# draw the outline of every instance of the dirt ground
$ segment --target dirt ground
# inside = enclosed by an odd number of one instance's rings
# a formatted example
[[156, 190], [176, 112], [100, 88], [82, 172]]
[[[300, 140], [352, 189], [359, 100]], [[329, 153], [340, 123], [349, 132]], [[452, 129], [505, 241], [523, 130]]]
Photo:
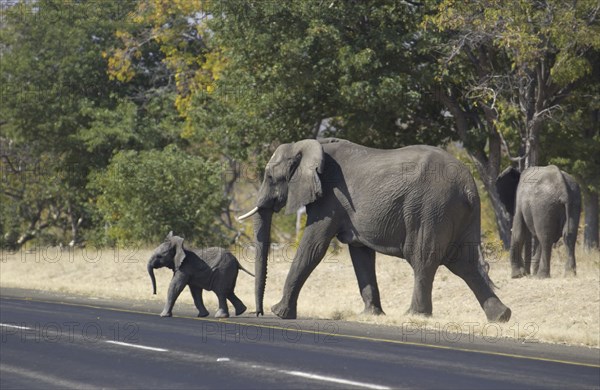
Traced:
[[[433, 314], [430, 318], [405, 315], [410, 303], [413, 285], [412, 269], [405, 260], [381, 255], [377, 256], [377, 274], [385, 316], [368, 316], [359, 314], [363, 308], [350, 258], [345, 248], [336, 253], [330, 252], [309, 278], [301, 293], [298, 306], [298, 316], [382, 324], [403, 327], [422, 327], [448, 335], [457, 332], [479, 335], [490, 338], [505, 337], [514, 339], [600, 347], [600, 252], [585, 253], [579, 244], [577, 251], [577, 277], [563, 277], [562, 272], [566, 252], [562, 246], [554, 249], [552, 261], [552, 278], [544, 280], [531, 278], [511, 279], [509, 262], [505, 252], [486, 257], [491, 266], [490, 276], [498, 288], [495, 292], [514, 313], [507, 324], [488, 323], [482, 310], [466, 284], [443, 267], [438, 270], [433, 286]], [[150, 280], [146, 271], [146, 264], [152, 250], [135, 248], [115, 249], [80, 248], [67, 250], [49, 247], [24, 250], [14, 253], [3, 252], [0, 264], [0, 286], [79, 294], [101, 298], [164, 301], [172, 272], [167, 269], [157, 270], [157, 295], [152, 295]], [[275, 248], [269, 262], [267, 284], [264, 305], [266, 311], [281, 298], [282, 288], [294, 254], [293, 247]], [[240, 271], [235, 292], [246, 304], [250, 310], [254, 310], [254, 279]], [[254, 270], [254, 255], [251, 246], [239, 246], [231, 249], [246, 269]], [[216, 297], [210, 292], [204, 294], [206, 306], [213, 314], [217, 306]], [[190, 293], [184, 292], [177, 303], [193, 304]]]

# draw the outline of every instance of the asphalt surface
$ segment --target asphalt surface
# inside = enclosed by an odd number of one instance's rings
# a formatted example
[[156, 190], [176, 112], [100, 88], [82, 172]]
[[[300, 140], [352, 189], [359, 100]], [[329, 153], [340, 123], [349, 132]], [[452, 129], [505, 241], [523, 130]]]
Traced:
[[449, 334], [440, 337], [431, 331], [423, 333], [410, 329], [379, 327], [336, 321], [311, 320], [283, 321], [273, 317], [240, 317], [223, 321], [187, 317], [184, 309], [182, 317], [159, 318], [157, 308], [88, 300], [63, 300], [59, 297], [44, 297], [3, 290], [0, 299], [0, 389], [105, 388], [135, 389], [218, 388], [268, 389], [299, 388], [349, 388], [384, 389], [388, 388], [481, 389], [559, 389], [600, 388], [600, 350], [535, 343], [523, 343], [467, 337], [463, 340]]

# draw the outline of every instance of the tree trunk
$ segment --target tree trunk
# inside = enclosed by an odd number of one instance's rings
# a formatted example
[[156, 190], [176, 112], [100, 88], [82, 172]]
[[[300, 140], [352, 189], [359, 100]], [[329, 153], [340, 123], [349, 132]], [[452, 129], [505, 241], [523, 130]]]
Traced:
[[505, 249], [509, 249], [510, 245], [512, 222], [512, 218], [500, 200], [498, 193], [496, 190], [495, 183], [496, 177], [492, 177], [483, 169], [478, 166], [478, 171], [490, 200], [494, 214], [499, 235]]
[[[485, 121], [479, 123], [486, 128], [488, 135], [488, 150], [486, 155], [485, 147], [476, 147], [472, 149], [467, 147], [466, 149], [476, 168], [488, 194], [491, 202], [499, 234], [505, 249], [509, 249], [512, 223], [512, 219], [502, 203], [496, 190], [495, 182], [500, 172], [501, 156], [501, 138], [495, 125], [496, 117], [496, 112], [488, 107], [485, 111]], [[469, 127], [468, 116], [453, 95], [451, 93], [440, 95], [441, 100], [450, 112], [454, 118], [457, 132], [464, 145], [469, 145], [469, 135], [468, 131]]]
[[81, 217], [77, 218], [77, 216], [73, 214], [71, 216], [70, 214], [71, 228], [72, 241], [68, 244], [73, 247], [79, 244], [80, 239], [79, 235], [79, 231], [82, 221], [83, 223], [83, 218]]
[[525, 153], [526, 153], [525, 160], [525, 168], [533, 167], [538, 166], [539, 162], [540, 152], [540, 141], [539, 136], [541, 131], [542, 123], [540, 120], [534, 119], [529, 123], [528, 122], [527, 138], [525, 141], [526, 148]]
[[71, 201], [68, 201], [67, 206], [67, 214], [70, 222], [71, 228], [71, 233], [72, 239], [69, 244], [69, 246], [74, 247], [79, 244], [79, 229], [83, 220], [82, 216], [78, 217], [76, 209]]
[[584, 218], [585, 222], [584, 229], [584, 248], [587, 250], [598, 249], [600, 248], [599, 229], [599, 197], [597, 192], [584, 189], [583, 193], [584, 203]]
[[27, 229], [18, 239], [13, 245], [17, 249], [19, 249], [25, 245], [29, 241], [37, 237], [43, 229], [45, 229], [51, 225], [47, 221], [39, 224], [42, 214], [43, 209], [42, 206], [38, 206], [38, 210], [32, 218]]
[[487, 189], [495, 216], [497, 226], [500, 237], [503, 243], [504, 249], [509, 249], [510, 245], [511, 238], [512, 222], [512, 218], [500, 200], [499, 196], [494, 185], [494, 187]]
[[[584, 249], [588, 250], [595, 249], [600, 249], [599, 224], [599, 190], [590, 191], [585, 185], [581, 185], [583, 194], [584, 210], [584, 219], [585, 223], [584, 228]], [[584, 138], [592, 142], [595, 136], [600, 134], [600, 109], [594, 109], [590, 111], [590, 126], [584, 128]]]
[[511, 237], [512, 217], [501, 201], [495, 185], [497, 179], [501, 171], [502, 140], [500, 135], [496, 126], [497, 112], [484, 106], [488, 135], [488, 155], [485, 176], [480, 171], [480, 175], [490, 200], [494, 214], [499, 235], [505, 249], [509, 249]]

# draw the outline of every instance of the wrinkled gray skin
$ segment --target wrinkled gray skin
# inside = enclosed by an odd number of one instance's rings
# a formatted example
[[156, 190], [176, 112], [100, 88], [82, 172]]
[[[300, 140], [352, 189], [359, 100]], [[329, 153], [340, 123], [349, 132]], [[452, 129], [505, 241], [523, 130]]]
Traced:
[[246, 307], [240, 299], [235, 295], [234, 290], [239, 268], [253, 276], [253, 275], [243, 268], [232, 254], [223, 248], [215, 247], [191, 250], [184, 249], [182, 237], [174, 236], [171, 231], [164, 242], [156, 248], [148, 263], [147, 267], [153, 286], [153, 293], [156, 294], [156, 283], [154, 273], [154, 269], [166, 267], [174, 271], [169, 287], [167, 301], [160, 317], [172, 317], [172, 310], [176, 300], [185, 287], [189, 286], [195, 305], [199, 312], [198, 317], [204, 317], [209, 315], [202, 298], [202, 290], [214, 291], [218, 298], [219, 308], [215, 315], [218, 319], [229, 317], [227, 299], [234, 305], [236, 315], [240, 315], [245, 312]]
[[432, 311], [432, 285], [437, 268], [443, 264], [466, 282], [475, 295], [490, 321], [508, 321], [512, 312], [494, 294], [480, 250], [480, 198], [471, 174], [465, 166], [443, 150], [428, 146], [413, 146], [392, 150], [371, 149], [340, 139], [306, 140], [279, 146], [267, 166], [257, 201], [257, 214], [254, 219], [257, 252], [256, 263], [256, 301], [257, 315], [262, 314], [272, 214], [287, 205], [287, 211], [291, 213], [306, 204], [307, 224], [286, 280], [282, 300], [271, 308], [274, 314], [285, 319], [297, 318], [297, 299], [304, 283], [325, 254], [332, 238], [336, 237], [348, 246], [366, 313], [383, 314], [375, 271], [375, 252], [405, 258], [414, 269], [414, 290], [409, 312], [430, 315]]
[[[521, 175], [515, 168], [509, 168], [502, 172], [496, 183], [500, 198], [513, 218], [510, 252], [512, 278], [517, 278], [531, 274], [541, 278], [550, 277], [550, 264], [552, 245], [562, 237], [567, 250], [567, 260], [565, 264], [565, 275], [576, 275], [575, 247], [581, 207], [581, 198], [579, 186], [573, 177], [552, 164], [548, 166], [527, 168]], [[526, 252], [524, 262], [522, 257], [523, 247], [533, 236], [534, 252], [532, 260]]]

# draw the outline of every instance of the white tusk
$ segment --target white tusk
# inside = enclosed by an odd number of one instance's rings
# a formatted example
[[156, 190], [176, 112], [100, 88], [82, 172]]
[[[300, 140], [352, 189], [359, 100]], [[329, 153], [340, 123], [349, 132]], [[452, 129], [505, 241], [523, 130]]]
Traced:
[[236, 218], [240, 222], [255, 214], [258, 210], [260, 208], [256, 207], [247, 213]]

